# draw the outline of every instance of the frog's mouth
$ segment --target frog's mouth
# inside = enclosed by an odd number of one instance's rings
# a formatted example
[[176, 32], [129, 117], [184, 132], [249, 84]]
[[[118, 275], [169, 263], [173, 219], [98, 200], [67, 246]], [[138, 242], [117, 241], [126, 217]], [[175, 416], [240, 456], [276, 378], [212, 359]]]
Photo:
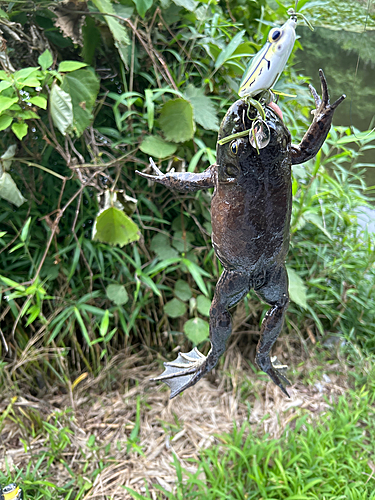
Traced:
[[283, 119], [283, 114], [279, 106], [274, 102], [270, 102], [267, 106], [273, 110], [280, 118], [282, 121]]

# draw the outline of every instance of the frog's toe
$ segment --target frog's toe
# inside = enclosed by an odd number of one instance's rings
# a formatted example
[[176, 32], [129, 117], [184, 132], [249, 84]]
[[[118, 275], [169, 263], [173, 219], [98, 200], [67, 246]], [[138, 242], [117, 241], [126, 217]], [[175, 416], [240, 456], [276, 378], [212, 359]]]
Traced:
[[170, 399], [173, 398], [183, 391], [197, 382], [205, 373], [204, 364], [206, 360], [205, 356], [199, 352], [197, 348], [195, 348], [187, 353], [179, 353], [177, 359], [172, 362], [164, 362], [165, 370], [159, 377], [151, 379], [156, 381], [161, 380], [169, 386], [171, 390]]
[[262, 357], [258, 356], [256, 360], [257, 364], [264, 372], [268, 374], [271, 379], [282, 391], [286, 396], [291, 397], [284, 386], [292, 385], [285, 375], [287, 369], [287, 365], [282, 365], [275, 356], [270, 359], [269, 356]]
[[[286, 376], [286, 372], [289, 366], [281, 364], [277, 357], [275, 356], [271, 358], [271, 362], [272, 366], [277, 373], [278, 378], [284, 383], [284, 385], [290, 386], [291, 384], [289, 380], [288, 380]], [[283, 391], [289, 396], [287, 392], [286, 393], [285, 388], [283, 388]]]

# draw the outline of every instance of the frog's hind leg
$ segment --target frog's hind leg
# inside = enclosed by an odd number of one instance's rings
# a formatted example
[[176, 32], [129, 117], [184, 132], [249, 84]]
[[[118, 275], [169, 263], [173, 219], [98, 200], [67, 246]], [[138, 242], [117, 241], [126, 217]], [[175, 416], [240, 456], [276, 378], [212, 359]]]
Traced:
[[175, 361], [164, 363], [165, 369], [162, 375], [153, 379], [165, 382], [171, 389], [170, 399], [171, 399], [186, 389], [196, 384], [202, 377], [216, 366], [221, 355], [225, 352], [227, 340], [231, 333], [232, 327], [231, 316], [228, 309], [234, 305], [246, 295], [249, 290], [249, 276], [244, 273], [224, 270], [217, 284], [210, 311], [210, 332], [211, 350], [206, 357], [195, 348], [191, 351], [187, 353], [180, 353]]
[[288, 280], [285, 266], [282, 265], [273, 270], [264, 286], [256, 291], [258, 296], [272, 307], [266, 314], [262, 324], [260, 339], [256, 351], [256, 361], [261, 370], [267, 373], [275, 384], [289, 397], [288, 393], [285, 386], [290, 384], [285, 375], [288, 366], [280, 364], [276, 357], [270, 358], [270, 352], [280, 333], [289, 301], [288, 290]]

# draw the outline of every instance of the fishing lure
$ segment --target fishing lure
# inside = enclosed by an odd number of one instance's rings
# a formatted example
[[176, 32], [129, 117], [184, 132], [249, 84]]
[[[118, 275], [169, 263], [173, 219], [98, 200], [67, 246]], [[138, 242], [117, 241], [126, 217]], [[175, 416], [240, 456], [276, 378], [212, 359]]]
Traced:
[[264, 107], [270, 103], [273, 99], [273, 92], [270, 90], [277, 81], [281, 74], [286, 64], [293, 49], [296, 38], [295, 31], [298, 17], [302, 18], [313, 31], [313, 28], [304, 15], [296, 11], [299, 0], [296, 0], [295, 9], [290, 8], [287, 12], [290, 17], [289, 20], [280, 27], [271, 28], [266, 43], [260, 51], [256, 54], [245, 72], [240, 84], [239, 95], [249, 106], [248, 113], [252, 106], [257, 112], [254, 118], [249, 117], [252, 121], [252, 129], [226, 137], [218, 141], [218, 145], [222, 145], [241, 136], [249, 135], [250, 144], [256, 149], [259, 155], [259, 150], [267, 146], [270, 139], [270, 132], [265, 120], [265, 114]]
[[253, 98], [264, 92], [269, 90], [277, 81], [281, 74], [292, 51], [296, 38], [295, 30], [297, 25], [297, 18], [294, 11], [288, 21], [282, 26], [271, 29], [269, 33], [267, 42], [252, 60], [242, 79], [239, 90], [239, 97], [244, 98], [249, 97]]

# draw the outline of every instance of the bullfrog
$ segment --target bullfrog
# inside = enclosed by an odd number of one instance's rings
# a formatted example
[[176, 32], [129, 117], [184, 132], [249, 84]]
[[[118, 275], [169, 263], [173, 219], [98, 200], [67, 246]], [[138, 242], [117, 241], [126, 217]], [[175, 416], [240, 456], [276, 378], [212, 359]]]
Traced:
[[235, 305], [252, 289], [260, 299], [271, 306], [262, 323], [259, 341], [256, 350], [256, 363], [289, 398], [286, 386], [291, 384], [286, 376], [287, 366], [281, 364], [276, 357], [270, 357], [271, 351], [281, 331], [289, 301], [287, 276], [285, 261], [288, 250], [292, 201], [291, 165], [304, 163], [315, 156], [323, 145], [330, 128], [334, 111], [343, 100], [345, 94], [330, 105], [327, 83], [323, 71], [319, 70], [321, 83], [322, 99], [311, 85], [310, 88], [316, 106], [312, 123], [298, 146], [291, 143], [291, 135], [284, 123], [278, 107], [269, 105], [265, 109], [266, 123], [269, 129], [270, 137], [267, 146], [259, 150], [251, 144], [251, 136], [243, 136], [227, 141], [222, 139], [252, 129], [252, 111], [245, 100], [238, 100], [230, 107], [222, 121], [219, 132], [217, 150], [217, 161], [201, 173], [172, 172], [163, 174], [150, 157], [154, 175], [136, 171], [141, 176], [181, 192], [192, 192], [202, 189], [214, 188], [211, 205], [212, 239], [214, 250], [224, 269], [216, 287], [210, 310], [209, 320], [211, 349], [206, 357], [195, 348], [187, 353], [179, 353], [175, 361], [164, 363], [165, 371], [153, 380], [163, 380], [171, 389], [170, 399], [197, 383], [201, 377], [215, 367], [226, 348], [226, 343], [232, 331], [232, 324], [229, 309]]

